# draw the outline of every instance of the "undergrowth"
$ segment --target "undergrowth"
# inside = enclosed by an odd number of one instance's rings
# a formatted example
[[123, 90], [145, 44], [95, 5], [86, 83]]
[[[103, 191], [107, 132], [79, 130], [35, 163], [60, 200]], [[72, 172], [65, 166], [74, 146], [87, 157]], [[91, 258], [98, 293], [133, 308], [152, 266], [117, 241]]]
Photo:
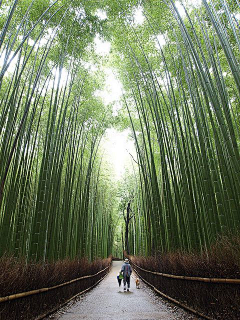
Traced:
[[[236, 236], [220, 237], [209, 249], [199, 253], [187, 253], [178, 251], [164, 254], [163, 253], [150, 257], [142, 257], [130, 256], [131, 261], [144, 269], [164, 273], [183, 276], [204, 277], [209, 278], [240, 279], [240, 238]], [[240, 284], [214, 283], [210, 283], [199, 281], [193, 281], [169, 278], [145, 272], [140, 269], [136, 268], [140, 276], [166, 295], [177, 300], [182, 303], [195, 310], [214, 319], [229, 320], [235, 320], [240, 319], [240, 312], [239, 308], [240, 302]]]
[[143, 268], [153, 271], [155, 271], [177, 275], [202, 277], [227, 278], [240, 278], [240, 237], [233, 236], [231, 237], [220, 237], [209, 249], [202, 252], [189, 253], [178, 251], [164, 254], [160, 253], [153, 257], [132, 257], [132, 261]]
[[[3, 256], [0, 260], [0, 297], [4, 297], [10, 295], [42, 288], [48, 288], [86, 275], [90, 275], [94, 274], [110, 265], [111, 261], [111, 257], [104, 259], [100, 259], [90, 262], [86, 259], [74, 260], [67, 259], [54, 262], [37, 263], [33, 262], [25, 263], [24, 259], [20, 260], [13, 257]], [[60, 305], [73, 296], [93, 285], [103, 277], [109, 269], [93, 278], [89, 278], [81, 280], [75, 283], [46, 292], [6, 302], [0, 303], [0, 319], [35, 319]]]

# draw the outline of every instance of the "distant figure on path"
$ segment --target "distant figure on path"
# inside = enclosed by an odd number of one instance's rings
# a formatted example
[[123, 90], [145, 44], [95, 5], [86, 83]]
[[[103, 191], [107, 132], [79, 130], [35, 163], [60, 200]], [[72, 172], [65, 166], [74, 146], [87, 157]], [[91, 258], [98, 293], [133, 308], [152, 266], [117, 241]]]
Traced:
[[126, 291], [126, 283], [127, 285], [127, 291], [129, 291], [130, 285], [130, 278], [132, 271], [131, 265], [129, 264], [129, 260], [127, 259], [125, 259], [125, 261], [123, 265], [122, 264], [121, 272], [123, 273], [123, 277], [124, 291]]

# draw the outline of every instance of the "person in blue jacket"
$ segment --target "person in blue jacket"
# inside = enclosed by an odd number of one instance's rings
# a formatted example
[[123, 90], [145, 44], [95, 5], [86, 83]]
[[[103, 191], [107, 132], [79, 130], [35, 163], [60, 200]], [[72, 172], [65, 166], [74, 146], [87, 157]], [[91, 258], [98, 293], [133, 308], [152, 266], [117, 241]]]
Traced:
[[[126, 291], [126, 288], [128, 292], [129, 291], [130, 285], [130, 277], [132, 273], [132, 268], [130, 264], [129, 265], [129, 260], [127, 259], [125, 259], [124, 264], [122, 266], [121, 271], [123, 275], [124, 279], [123, 277], [124, 291]], [[126, 287], [127, 284], [127, 288]]]

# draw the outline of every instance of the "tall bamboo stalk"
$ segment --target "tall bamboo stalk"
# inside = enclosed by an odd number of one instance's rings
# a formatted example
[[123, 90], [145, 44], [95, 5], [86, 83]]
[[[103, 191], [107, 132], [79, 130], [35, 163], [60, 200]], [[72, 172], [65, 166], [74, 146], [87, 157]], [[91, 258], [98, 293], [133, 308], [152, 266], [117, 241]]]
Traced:
[[[108, 188], [104, 179], [100, 179], [101, 162], [98, 153], [99, 143], [107, 125], [106, 111], [102, 103], [92, 97], [95, 87], [89, 88], [88, 82], [91, 76], [83, 66], [75, 47], [70, 45], [72, 34], [72, 29], [65, 31], [66, 42], [61, 43], [58, 37], [64, 23], [68, 23], [69, 15], [69, 7], [55, 7], [56, 1], [44, 11], [33, 25], [29, 26], [28, 21], [34, 1], [22, 16], [18, 29], [14, 30], [15, 19], [19, 18], [17, 1], [14, 1], [1, 34], [2, 51], [0, 55], [5, 57], [0, 76], [1, 80], [0, 103], [0, 162], [0, 180], [1, 184], [0, 197], [1, 214], [0, 219], [0, 255], [9, 254], [33, 260], [54, 260], [68, 257], [72, 258], [85, 256], [91, 259], [108, 256], [111, 252], [112, 222], [111, 218], [112, 212], [105, 209], [112, 200], [106, 196]], [[58, 19], [47, 43], [42, 45], [48, 26], [58, 15]], [[7, 71], [13, 59], [10, 54], [18, 58], [13, 74]], [[34, 44], [30, 45], [31, 36], [35, 39]], [[23, 40], [19, 43], [17, 39], [20, 34]], [[62, 76], [67, 68], [66, 79]], [[73, 26], [76, 21], [72, 21]]]
[[[125, 99], [135, 139], [141, 180], [140, 198], [142, 203], [140, 207], [145, 217], [145, 236], [148, 240], [148, 248], [144, 248], [146, 254], [152, 254], [158, 251], [203, 249], [209, 246], [220, 234], [239, 233], [240, 220], [239, 211], [239, 129], [234, 118], [235, 105], [233, 101], [237, 101], [239, 66], [237, 60], [239, 49], [238, 28], [234, 21], [234, 16], [226, 2], [222, 1], [220, 10], [225, 13], [225, 21], [220, 20], [217, 10], [212, 2], [203, 1], [205, 11], [202, 15], [196, 10], [190, 14], [185, 8], [186, 16], [182, 18], [173, 1], [166, 2], [169, 11], [169, 24], [168, 39], [165, 45], [158, 43], [159, 49], [149, 53], [149, 44], [141, 34], [148, 28], [149, 34], [157, 35], [162, 28], [151, 14], [161, 9], [157, 3], [153, 6], [144, 5], [146, 22], [144, 28], [128, 28], [132, 35], [125, 38], [125, 56], [132, 69], [124, 69], [124, 75], [128, 77], [128, 83], [131, 99]], [[234, 89], [230, 91], [224, 71], [228, 69], [228, 76]], [[134, 119], [137, 111], [138, 125]]]

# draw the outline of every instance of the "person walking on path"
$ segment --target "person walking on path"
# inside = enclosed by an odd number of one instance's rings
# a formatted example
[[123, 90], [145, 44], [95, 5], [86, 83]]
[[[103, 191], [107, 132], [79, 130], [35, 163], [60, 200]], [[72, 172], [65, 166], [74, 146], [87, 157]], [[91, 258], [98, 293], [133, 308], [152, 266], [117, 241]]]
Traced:
[[122, 266], [121, 271], [123, 275], [124, 279], [123, 277], [124, 291], [126, 291], [126, 283], [127, 285], [127, 291], [129, 291], [130, 285], [130, 277], [132, 273], [132, 268], [130, 264], [129, 265], [129, 260], [127, 259], [125, 259], [124, 264]]

